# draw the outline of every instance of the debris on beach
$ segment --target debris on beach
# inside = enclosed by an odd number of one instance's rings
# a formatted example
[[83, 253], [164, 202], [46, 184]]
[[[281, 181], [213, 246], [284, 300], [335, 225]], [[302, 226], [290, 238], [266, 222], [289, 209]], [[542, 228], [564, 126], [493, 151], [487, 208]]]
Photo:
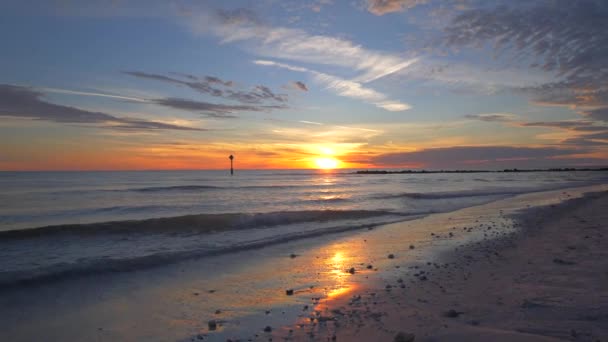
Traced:
[[355, 268], [353, 267], [351, 267], [347, 272], [351, 274], [355, 274], [356, 272]]
[[460, 316], [460, 315], [464, 313], [465, 312], [460, 312], [453, 309], [450, 309], [444, 313], [444, 316], [450, 318], [456, 318]]
[[293, 295], [294, 294], [294, 290], [292, 289], [287, 289], [286, 291], [286, 295], [289, 296]]
[[415, 335], [411, 333], [409, 333], [399, 332], [394, 338], [393, 342], [413, 342], [415, 339]]
[[562, 265], [572, 265], [576, 264], [575, 262], [563, 260], [564, 259], [554, 258], [553, 261], [554, 263]]
[[269, 333], [273, 330], [272, 329], [270, 326], [266, 326], [263, 331]]
[[217, 322], [214, 320], [210, 320], [208, 323], [208, 327], [210, 331], [213, 331], [217, 329]]
[[395, 258], [394, 254], [389, 254], [388, 257], [390, 259], [394, 259]]
[[414, 245], [410, 245], [409, 248], [410, 249], [415, 249], [415, 246]]
[[297, 257], [299, 255], [295, 254], [291, 253], [293, 254], [290, 254], [290, 258], [292, 258], [292, 259]]

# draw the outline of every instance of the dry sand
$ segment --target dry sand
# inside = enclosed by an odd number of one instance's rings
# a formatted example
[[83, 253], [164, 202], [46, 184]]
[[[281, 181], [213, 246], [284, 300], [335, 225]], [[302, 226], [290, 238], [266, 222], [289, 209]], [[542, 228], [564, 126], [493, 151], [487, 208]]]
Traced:
[[[285, 328], [274, 335], [275, 340], [364, 341], [542, 341], [562, 340], [583, 341], [608, 341], [608, 194], [601, 192], [547, 207], [529, 209], [517, 219], [521, 228], [517, 233], [468, 244], [444, 255], [444, 262], [428, 265], [414, 270], [418, 276], [400, 279], [393, 283], [385, 283], [391, 287], [359, 289], [353, 296], [328, 301], [317, 307], [307, 320], [303, 320], [285, 333]], [[483, 229], [492, 230], [494, 226], [488, 223]]]

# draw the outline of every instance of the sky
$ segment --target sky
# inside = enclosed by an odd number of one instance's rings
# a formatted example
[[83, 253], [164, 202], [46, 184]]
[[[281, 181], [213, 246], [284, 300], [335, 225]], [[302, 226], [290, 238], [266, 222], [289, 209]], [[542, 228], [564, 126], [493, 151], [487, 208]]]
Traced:
[[0, 6], [0, 170], [92, 170], [227, 169], [232, 153], [236, 169], [336, 168], [478, 169], [588, 167], [608, 166], [608, 2], [601, 0], [315, 0], [308, 1], [66, 0], [3, 0]]

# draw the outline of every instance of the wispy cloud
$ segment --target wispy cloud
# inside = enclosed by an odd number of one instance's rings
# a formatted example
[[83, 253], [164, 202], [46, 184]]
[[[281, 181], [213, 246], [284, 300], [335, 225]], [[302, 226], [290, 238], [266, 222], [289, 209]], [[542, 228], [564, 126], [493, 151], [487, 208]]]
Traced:
[[578, 156], [589, 151], [583, 148], [531, 147], [509, 146], [457, 146], [443, 148], [432, 148], [413, 151], [383, 154], [373, 157], [372, 162], [379, 165], [404, 165], [408, 167], [445, 168], [491, 168], [516, 167], [546, 167], [570, 165], [579, 165], [593, 163], [598, 165], [606, 161], [602, 159], [584, 158]]
[[412, 8], [418, 5], [427, 3], [429, 0], [367, 0], [367, 10], [372, 13], [376, 15], [382, 15], [390, 13], [399, 12]]
[[323, 125], [323, 123], [316, 122], [303, 120], [302, 120], [298, 121], [298, 122], [311, 125]]
[[594, 120], [606, 122], [608, 123], [608, 107], [601, 107], [603, 108], [598, 108], [585, 111], [582, 112], [582, 114], [589, 118]]
[[555, 77], [542, 71], [534, 70], [524, 70], [512, 67], [492, 67], [477, 65], [459, 61], [446, 60], [435, 57], [426, 57], [398, 74], [405, 79], [414, 80], [420, 85], [419, 81], [428, 82], [432, 86], [438, 85], [450, 88], [460, 93], [465, 92], [484, 94], [495, 94], [501, 91], [537, 87], [543, 84], [555, 81]]
[[273, 66], [299, 72], [305, 72], [311, 74], [316, 82], [322, 85], [327, 89], [341, 96], [361, 100], [375, 105], [389, 111], [402, 111], [412, 108], [409, 104], [403, 103], [399, 101], [387, 99], [387, 96], [373, 89], [365, 87], [360, 83], [355, 81], [343, 79], [338, 77], [301, 67], [289, 65], [289, 64], [265, 60], [255, 60], [254, 63], [258, 65], [269, 66]]
[[367, 82], [378, 79], [399, 71], [414, 63], [417, 59], [407, 59], [394, 54], [367, 49], [348, 40], [324, 35], [312, 35], [303, 30], [283, 27], [275, 27], [265, 24], [251, 11], [240, 9], [231, 11], [221, 11], [215, 16], [204, 13], [190, 16], [190, 25], [195, 31], [214, 34], [220, 38], [223, 43], [232, 43], [241, 42], [261, 56], [286, 59], [294, 61], [341, 67], [363, 73], [356, 78], [363, 82]]
[[135, 118], [119, 117], [107, 113], [90, 111], [74, 107], [61, 105], [48, 102], [42, 99], [44, 94], [41, 92], [26, 87], [4, 84], [0, 86], [0, 116], [50, 121], [59, 123], [78, 124], [94, 124], [98, 127], [105, 128], [129, 130], [176, 130], [205, 131], [203, 129]]
[[486, 113], [482, 114], [473, 114], [465, 115], [465, 118], [470, 119], [483, 121], [490, 122], [504, 122], [513, 121], [517, 116], [513, 114], [507, 113]]
[[608, 126], [595, 126], [593, 121], [587, 120], [563, 120], [559, 121], [543, 121], [527, 122], [523, 122], [515, 123], [519, 126], [524, 127], [531, 127], [554, 128], [570, 130], [575, 130], [592, 131], [596, 129], [601, 130], [607, 130]]
[[236, 112], [254, 112], [267, 111], [275, 109], [286, 108], [281, 106], [269, 106], [247, 105], [232, 105], [220, 104], [177, 98], [164, 98], [160, 99], [156, 99], [150, 100], [151, 102], [159, 105], [176, 109], [200, 113], [212, 118], [237, 118], [237, 116], [231, 115]]
[[88, 96], [103, 97], [115, 99], [131, 101], [140, 102], [147, 102], [149, 101], [143, 98], [116, 95], [96, 92], [88, 92], [71, 90], [65, 89], [40, 87], [42, 88], [36, 88], [47, 93], [57, 93], [75, 95]]
[[[473, 46], [486, 46], [492, 44], [498, 60], [512, 64], [528, 64], [531, 68], [541, 70], [557, 77], [556, 81], [536, 86], [523, 87], [521, 90], [532, 95], [534, 102], [543, 105], [598, 107], [608, 108], [608, 89], [605, 84], [608, 78], [608, 3], [604, 1], [588, 0], [577, 1], [536, 1], [527, 3], [498, 1], [503, 6], [487, 6], [469, 9], [457, 15], [445, 29], [444, 45], [458, 49]], [[589, 111], [591, 118], [598, 118]]]
[[295, 81], [291, 83], [295, 89], [297, 89], [303, 91], [308, 91], [308, 88], [305, 83], [304, 83], [300, 81]]
[[[261, 103], [264, 101], [273, 101], [283, 103], [287, 102], [287, 95], [274, 93], [269, 87], [261, 85], [254, 86], [251, 90], [245, 91], [235, 90], [231, 88], [234, 84], [233, 81], [225, 81], [216, 77], [208, 76], [201, 79], [191, 75], [182, 74], [184, 79], [181, 79], [160, 74], [142, 72], [140, 71], [125, 71], [122, 73], [139, 78], [148, 79], [165, 82], [173, 84], [186, 86], [193, 90], [203, 94], [215, 97], [219, 97], [244, 103]], [[217, 85], [224, 86], [221, 88], [215, 87]]]

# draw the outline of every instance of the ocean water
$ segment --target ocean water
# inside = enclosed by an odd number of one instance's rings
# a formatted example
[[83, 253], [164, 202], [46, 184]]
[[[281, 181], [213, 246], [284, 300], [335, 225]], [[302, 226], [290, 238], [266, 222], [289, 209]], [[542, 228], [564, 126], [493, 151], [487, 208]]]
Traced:
[[302, 170], [265, 170], [261, 171], [239, 171], [232, 177], [224, 171], [69, 172], [0, 172], [0, 286], [65, 277], [83, 273], [131, 270], [190, 258], [251, 248], [302, 238], [369, 227], [467, 207], [525, 193], [605, 183], [608, 177], [605, 172], [564, 172], [358, 175], [348, 170], [329, 172]]

